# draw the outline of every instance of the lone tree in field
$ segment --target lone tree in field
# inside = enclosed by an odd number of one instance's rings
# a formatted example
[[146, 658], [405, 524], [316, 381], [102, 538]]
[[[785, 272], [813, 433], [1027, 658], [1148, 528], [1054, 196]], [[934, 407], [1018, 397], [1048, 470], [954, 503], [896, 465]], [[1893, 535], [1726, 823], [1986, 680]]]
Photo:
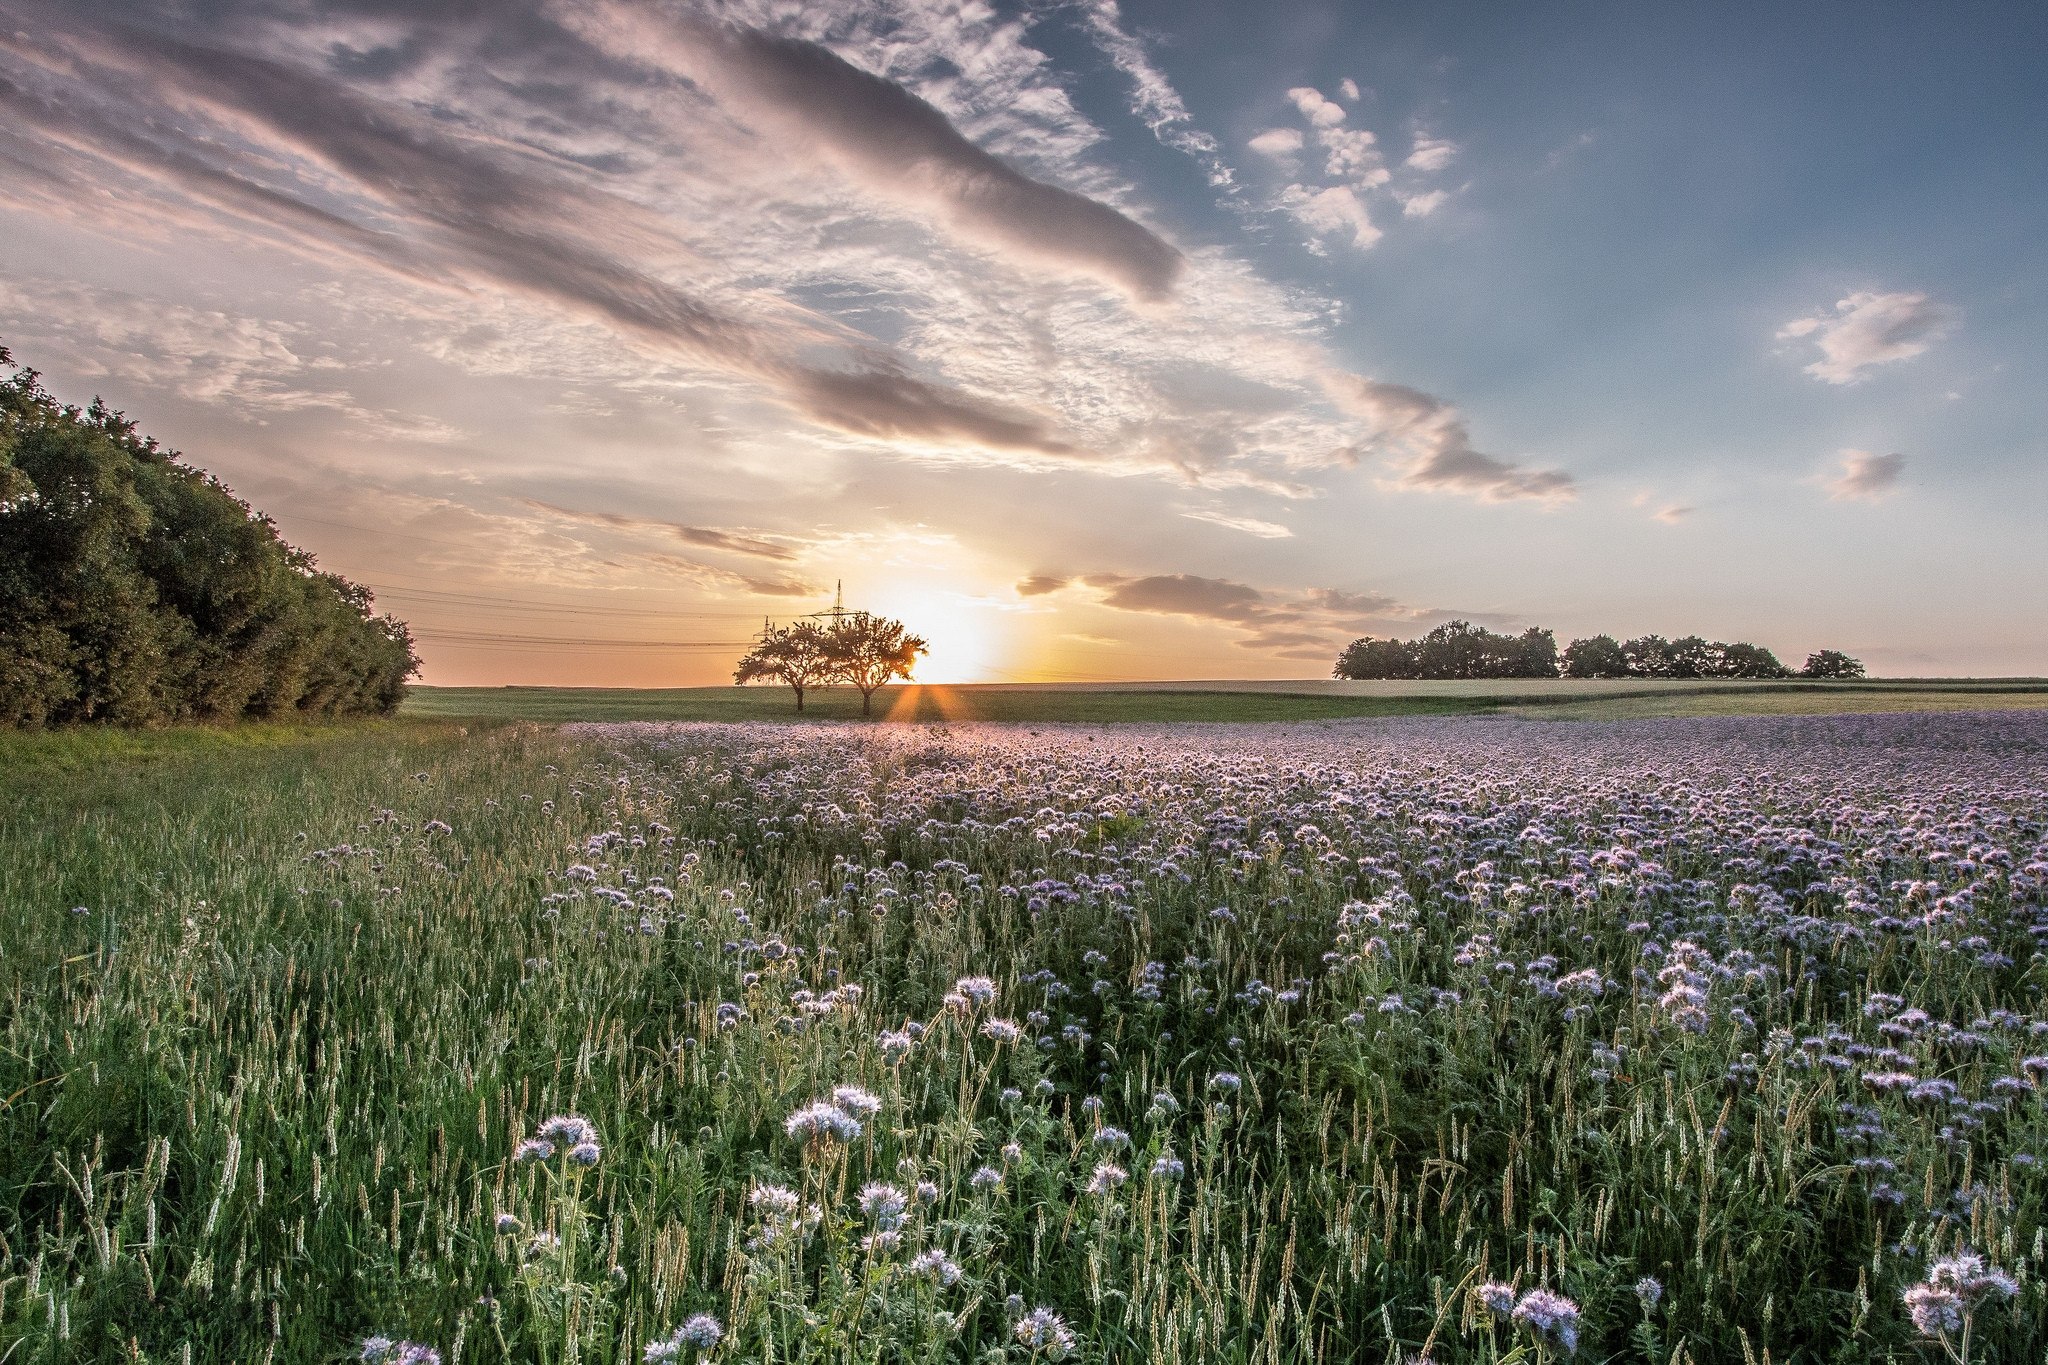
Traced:
[[803, 712], [806, 688], [831, 680], [836, 674], [836, 666], [828, 651], [828, 634], [815, 621], [803, 620], [784, 627], [764, 626], [762, 634], [736, 667], [734, 678], [736, 685], [763, 679], [777, 680], [791, 686], [795, 694], [797, 711]]
[[1858, 660], [1839, 651], [1824, 649], [1810, 654], [1798, 676], [1810, 679], [1858, 679], [1865, 676], [1865, 666]]
[[926, 640], [907, 633], [904, 623], [860, 610], [840, 617], [825, 634], [825, 651], [834, 680], [859, 688], [863, 696], [863, 716], [871, 715], [872, 694], [895, 678], [908, 680], [919, 657], [929, 651]]

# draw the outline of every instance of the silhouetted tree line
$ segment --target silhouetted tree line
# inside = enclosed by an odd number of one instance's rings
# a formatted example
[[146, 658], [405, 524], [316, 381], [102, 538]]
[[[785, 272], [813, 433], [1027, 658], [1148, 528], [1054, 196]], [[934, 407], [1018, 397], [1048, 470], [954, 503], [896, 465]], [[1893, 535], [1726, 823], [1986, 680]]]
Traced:
[[[280, 540], [273, 525], [213, 478], [135, 430], [135, 424], [95, 399], [89, 409], [60, 404], [41, 387], [36, 371], [23, 369], [0, 381], [0, 722], [18, 727], [90, 722], [149, 725], [173, 722], [389, 712], [418, 666], [407, 626], [390, 616], [373, 616], [369, 591], [336, 575], [318, 571], [312, 556]], [[0, 366], [13, 362], [0, 345]]]
[[1347, 647], [1337, 661], [1333, 676], [1345, 679], [1454, 679], [1566, 677], [1579, 678], [1748, 679], [1839, 679], [1865, 676], [1862, 663], [1836, 650], [1817, 651], [1797, 673], [1783, 665], [1769, 649], [1748, 643], [1711, 642], [1695, 635], [1669, 640], [1655, 634], [1621, 642], [1606, 634], [1572, 641], [1560, 654], [1551, 630], [1532, 627], [1516, 635], [1497, 633], [1458, 619], [1439, 626], [1414, 641], [1362, 637]]

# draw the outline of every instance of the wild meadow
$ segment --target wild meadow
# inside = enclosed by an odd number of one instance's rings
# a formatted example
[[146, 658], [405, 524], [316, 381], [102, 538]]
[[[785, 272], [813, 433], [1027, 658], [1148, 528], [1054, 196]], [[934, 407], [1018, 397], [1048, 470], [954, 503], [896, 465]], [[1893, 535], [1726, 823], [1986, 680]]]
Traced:
[[17, 768], [0, 779], [0, 1360], [210, 1362], [1187, 1361], [2039, 1362], [2048, 1317], [2048, 717], [2011, 713], [1578, 722], [1430, 718], [1274, 726], [584, 726], [563, 730], [392, 725], [265, 747]]

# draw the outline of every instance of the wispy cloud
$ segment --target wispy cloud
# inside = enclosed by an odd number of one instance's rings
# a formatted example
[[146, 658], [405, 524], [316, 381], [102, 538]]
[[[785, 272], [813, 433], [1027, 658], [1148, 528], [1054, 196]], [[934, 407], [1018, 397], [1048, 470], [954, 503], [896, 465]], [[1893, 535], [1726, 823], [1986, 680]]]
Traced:
[[1190, 519], [1206, 522], [1261, 538], [1271, 539], [1288, 538], [1294, 535], [1292, 529], [1282, 524], [1251, 517], [1233, 514], [1215, 509], [1182, 509], [1181, 515]]
[[1833, 310], [1795, 319], [1776, 333], [1779, 340], [1813, 340], [1822, 357], [1805, 367], [1805, 372], [1832, 384], [1852, 384], [1865, 379], [1870, 368], [1916, 357], [1950, 332], [1956, 321], [1953, 311], [1920, 292], [1856, 292], [1838, 301]]
[[1527, 499], [1558, 502], [1576, 497], [1576, 482], [1564, 471], [1533, 469], [1474, 450], [1463, 418], [1454, 406], [1414, 388], [1343, 373], [1329, 373], [1323, 380], [1335, 399], [1371, 424], [1373, 444], [1395, 455], [1399, 484], [1412, 488], [1469, 493], [1488, 501]]
[[1126, 29], [1117, 0], [1086, 0], [1080, 10], [1083, 28], [1110, 60], [1132, 83], [1132, 111], [1162, 143], [1188, 155], [1202, 166], [1212, 187], [1229, 192], [1235, 191], [1235, 174], [1222, 157], [1220, 146], [1214, 136], [1197, 128], [1180, 94], [1151, 58], [1143, 41]]
[[787, 154], [822, 153], [864, 189], [931, 212], [945, 225], [977, 242], [1047, 266], [1095, 275], [1140, 300], [1156, 301], [1170, 296], [1183, 268], [1182, 254], [1165, 239], [1116, 208], [1071, 190], [1030, 178], [970, 141], [937, 108], [896, 83], [858, 67], [822, 44], [733, 25], [680, 21], [667, 32], [644, 11], [614, 5], [607, 8], [608, 23], [589, 29], [596, 36], [619, 39], [614, 55], [629, 60], [658, 52], [678, 61], [689, 75], [708, 81], [723, 102], [770, 131]]
[[1896, 493], [1903, 474], [1906, 459], [1902, 453], [1879, 454], [1852, 448], [1841, 450], [1838, 471], [1823, 484], [1834, 500], [1879, 501]]
[[1096, 605], [1128, 612], [1174, 617], [1230, 629], [1241, 647], [1288, 659], [1325, 659], [1361, 633], [1415, 630], [1453, 615], [1499, 623], [1511, 619], [1495, 613], [1454, 612], [1411, 607], [1386, 594], [1324, 588], [1292, 592], [1263, 589], [1235, 580], [1184, 573], [1146, 575], [1098, 574], [1036, 574], [1015, 585], [1020, 596], [1032, 597], [1076, 589]]
[[523, 499], [524, 505], [568, 521], [626, 529], [660, 531], [691, 545], [775, 561], [790, 562], [798, 558], [797, 550], [787, 543], [754, 535], [624, 514], [570, 509], [535, 499]]

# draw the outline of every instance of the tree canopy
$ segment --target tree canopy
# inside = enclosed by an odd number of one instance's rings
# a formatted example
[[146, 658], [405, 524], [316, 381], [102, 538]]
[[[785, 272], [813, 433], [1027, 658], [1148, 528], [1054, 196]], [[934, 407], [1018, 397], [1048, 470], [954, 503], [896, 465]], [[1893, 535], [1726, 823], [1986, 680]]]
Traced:
[[902, 622], [859, 610], [835, 622], [827, 636], [827, 654], [839, 680], [862, 691], [863, 715], [871, 714], [872, 694], [894, 678], [909, 679], [917, 659], [929, 650], [926, 640], [908, 633]]
[[[374, 616], [368, 590], [316, 567], [313, 557], [281, 540], [274, 526], [215, 479], [135, 430], [135, 423], [96, 400], [86, 409], [61, 404], [43, 389], [35, 371], [23, 369], [0, 381], [0, 722], [21, 727], [98, 721], [136, 725], [265, 717], [358, 714], [393, 710], [418, 664], [406, 626], [390, 616]], [[12, 356], [0, 346], [0, 364], [12, 365]]]
[[1493, 632], [1462, 619], [1444, 623], [1413, 642], [1365, 637], [1353, 642], [1339, 658], [1333, 675], [1348, 679], [1460, 679], [1556, 677], [1558, 671], [1556, 639], [1549, 630], [1533, 627], [1515, 636]]
[[834, 676], [835, 665], [827, 653], [826, 633], [815, 621], [801, 620], [788, 626], [777, 627], [764, 623], [763, 632], [749, 652], [742, 657], [735, 670], [734, 680], [737, 685], [760, 680], [780, 681], [794, 689], [797, 711], [803, 711], [806, 689], [827, 681]]

